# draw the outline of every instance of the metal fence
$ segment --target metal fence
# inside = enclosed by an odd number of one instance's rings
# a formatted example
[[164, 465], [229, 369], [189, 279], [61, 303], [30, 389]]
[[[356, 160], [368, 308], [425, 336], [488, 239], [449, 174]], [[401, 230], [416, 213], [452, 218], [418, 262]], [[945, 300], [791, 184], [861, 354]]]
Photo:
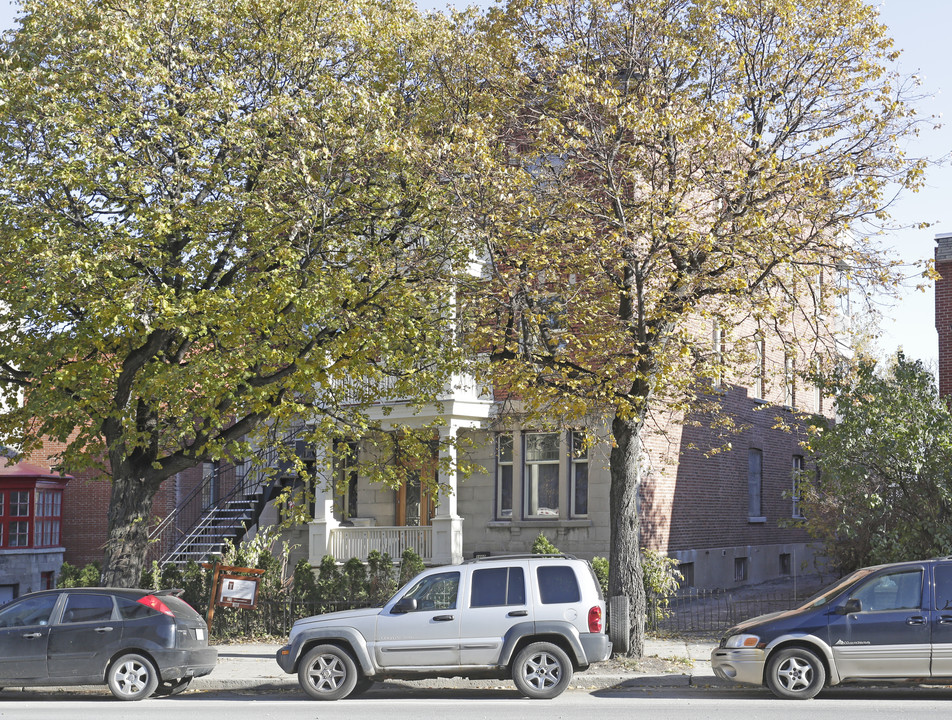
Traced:
[[735, 623], [756, 616], [789, 609], [796, 606], [812, 593], [796, 593], [791, 590], [752, 593], [748, 588], [737, 591], [707, 590], [690, 588], [669, 599], [666, 606], [658, 596], [648, 597], [647, 630], [654, 634], [693, 634], [718, 635]]
[[282, 598], [276, 599], [259, 600], [255, 610], [243, 609], [216, 608], [213, 633], [218, 638], [249, 638], [265, 636], [276, 637], [287, 636], [293, 624], [296, 620], [315, 615], [370, 606], [368, 601], [306, 601], [294, 599]]

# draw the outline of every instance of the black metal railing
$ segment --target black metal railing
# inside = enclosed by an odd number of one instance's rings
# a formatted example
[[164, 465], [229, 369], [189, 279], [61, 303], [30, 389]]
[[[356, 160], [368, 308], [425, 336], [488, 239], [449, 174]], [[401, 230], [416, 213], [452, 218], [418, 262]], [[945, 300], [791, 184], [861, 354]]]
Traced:
[[[302, 430], [299, 426], [279, 440], [268, 444], [248, 460], [237, 464], [227, 463], [217, 465], [176, 506], [151, 532], [147, 563], [158, 561], [161, 565], [174, 560], [176, 552], [184, 543], [212, 545], [234, 529], [224, 508], [259, 494], [270, 485], [282, 459], [280, 445], [294, 442]], [[255, 503], [249, 501], [248, 509], [253, 511]]]
[[796, 607], [814, 592], [816, 588], [811, 587], [798, 591], [788, 589], [769, 591], [761, 591], [750, 588], [741, 588], [734, 590], [709, 590], [690, 588], [665, 601], [657, 596], [648, 596], [647, 630], [655, 634], [693, 634], [718, 635], [732, 625], [749, 618]]

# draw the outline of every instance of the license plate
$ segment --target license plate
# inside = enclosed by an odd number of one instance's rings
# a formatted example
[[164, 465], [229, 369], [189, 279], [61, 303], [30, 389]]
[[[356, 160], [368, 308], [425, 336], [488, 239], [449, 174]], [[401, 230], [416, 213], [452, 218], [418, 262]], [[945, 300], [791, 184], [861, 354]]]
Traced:
[[195, 630], [196, 638], [199, 640], [205, 640], [205, 630], [202, 628], [196, 628]]

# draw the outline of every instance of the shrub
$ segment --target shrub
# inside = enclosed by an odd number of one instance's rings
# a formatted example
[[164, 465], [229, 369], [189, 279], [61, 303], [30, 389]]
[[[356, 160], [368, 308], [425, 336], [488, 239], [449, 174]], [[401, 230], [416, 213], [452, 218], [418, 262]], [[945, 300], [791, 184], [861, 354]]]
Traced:
[[401, 557], [401, 563], [398, 583], [399, 587], [404, 585], [425, 569], [425, 565], [419, 555], [411, 548], [406, 548]]
[[559, 551], [553, 543], [548, 540], [549, 539], [541, 531], [533, 543], [531, 552], [534, 554], [559, 554]]
[[602, 591], [603, 597], [608, 598], [609, 559], [603, 557], [594, 557], [591, 564]]
[[658, 621], [667, 616], [670, 599], [676, 594], [683, 576], [677, 568], [678, 561], [649, 549], [642, 549], [641, 554], [644, 587], [648, 604], [648, 612], [654, 616], [648, 619]]
[[61, 567], [57, 582], [57, 588], [92, 587], [96, 587], [100, 586], [101, 570], [101, 566], [99, 562], [95, 562], [88, 564], [81, 569], [64, 562]]
[[396, 589], [393, 575], [394, 569], [393, 561], [388, 553], [381, 553], [377, 550], [372, 550], [367, 558], [369, 580], [368, 599], [372, 606], [379, 606], [384, 604], [393, 594]]

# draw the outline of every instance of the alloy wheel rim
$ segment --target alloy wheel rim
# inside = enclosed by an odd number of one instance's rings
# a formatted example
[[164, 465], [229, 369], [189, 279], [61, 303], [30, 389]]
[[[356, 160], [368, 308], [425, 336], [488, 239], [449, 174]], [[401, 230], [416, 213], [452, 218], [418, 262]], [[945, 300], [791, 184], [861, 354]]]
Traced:
[[527, 660], [524, 673], [526, 681], [534, 687], [540, 689], [553, 686], [558, 683], [561, 676], [561, 668], [557, 660], [548, 653], [540, 653]]
[[309, 670], [308, 677], [313, 687], [320, 692], [331, 692], [339, 688], [345, 679], [346, 672], [339, 658], [330, 654], [319, 656], [311, 666]]

